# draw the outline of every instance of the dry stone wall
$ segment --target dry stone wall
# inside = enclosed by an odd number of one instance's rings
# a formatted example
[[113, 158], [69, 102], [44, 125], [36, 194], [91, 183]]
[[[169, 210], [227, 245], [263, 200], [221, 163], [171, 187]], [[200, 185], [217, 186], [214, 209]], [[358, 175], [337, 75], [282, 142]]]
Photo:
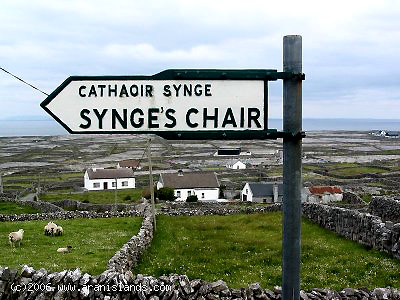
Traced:
[[[0, 299], [52, 299], [56, 300], [65, 299], [147, 299], [155, 300], [162, 299], [197, 299], [201, 300], [212, 299], [253, 299], [258, 300], [281, 299], [281, 288], [276, 287], [272, 290], [262, 289], [259, 284], [253, 284], [246, 288], [237, 289], [229, 288], [224, 281], [208, 282], [196, 279], [190, 281], [186, 275], [176, 275], [162, 276], [158, 278], [140, 275], [133, 276], [131, 272], [122, 273], [111, 271], [106, 271], [98, 276], [92, 276], [86, 273], [82, 274], [80, 270], [49, 273], [42, 269], [37, 271], [24, 265], [21, 271], [0, 268]], [[339, 292], [326, 289], [313, 289], [307, 292], [301, 291], [301, 300], [312, 299], [375, 299], [379, 300], [400, 299], [400, 290], [394, 289], [379, 288], [372, 290], [346, 288]]]
[[143, 213], [143, 219], [141, 227], [138, 233], [134, 236], [109, 260], [108, 264], [107, 269], [111, 271], [124, 273], [131, 270], [137, 263], [139, 259], [144, 252], [150, 245], [152, 241], [153, 237], [153, 223], [154, 221], [151, 206], [147, 206]]
[[371, 202], [369, 204], [369, 209], [371, 213], [378, 216], [384, 220], [388, 220], [396, 223], [400, 223], [400, 196], [389, 197], [385, 196], [377, 196], [372, 198]]
[[85, 203], [78, 201], [66, 199], [66, 200], [57, 201], [52, 203], [53, 204], [63, 209], [73, 210], [90, 211], [104, 212], [107, 211], [116, 210], [120, 211], [125, 210], [143, 210], [143, 204], [115, 204], [117, 205], [111, 204], [95, 204]]
[[172, 216], [185, 215], [189, 216], [204, 215], [226, 215], [239, 214], [262, 213], [273, 212], [277, 211], [281, 211], [281, 203], [265, 206], [267, 205], [238, 205], [226, 203], [227, 204], [215, 203], [206, 203], [202, 202], [196, 203], [186, 203], [168, 202], [163, 204], [161, 208], [160, 214]]
[[4, 215], [0, 214], [0, 222], [30, 221], [37, 220], [55, 220], [60, 219], [67, 220], [65, 219], [88, 218], [110, 218], [119, 217], [142, 216], [143, 212], [135, 210], [129, 211], [113, 211], [98, 213], [100, 212], [88, 211], [67, 211], [51, 213], [22, 214], [18, 215]]
[[21, 200], [6, 198], [0, 198], [0, 201], [5, 202], [10, 202], [25, 206], [29, 206], [39, 210], [45, 213], [54, 212], [60, 212], [64, 211], [63, 209], [53, 204], [46, 202], [39, 201], [25, 200]]
[[389, 221], [384, 222], [378, 217], [368, 213], [364, 213], [354, 210], [318, 204], [303, 204], [303, 215], [317, 224], [349, 239], [371, 247], [391, 254], [396, 258], [400, 258], [400, 223], [395, 224]]

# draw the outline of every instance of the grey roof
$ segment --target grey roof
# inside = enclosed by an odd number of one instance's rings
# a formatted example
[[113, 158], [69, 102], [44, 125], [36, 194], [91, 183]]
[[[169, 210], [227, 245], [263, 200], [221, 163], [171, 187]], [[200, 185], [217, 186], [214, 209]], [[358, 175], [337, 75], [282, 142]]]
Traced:
[[165, 187], [178, 188], [219, 188], [219, 183], [216, 174], [212, 172], [198, 172], [186, 173], [182, 172], [183, 175], [178, 175], [178, 173], [166, 174], [162, 174], [160, 175], [162, 183]]
[[129, 168], [122, 168], [118, 169], [94, 169], [96, 170], [91, 169], [87, 169], [89, 179], [105, 179], [126, 178], [133, 178], [134, 176], [133, 170]]
[[254, 197], [258, 197], [273, 196], [273, 186], [277, 184], [278, 184], [278, 195], [281, 196], [283, 195], [283, 184], [280, 182], [273, 182], [269, 183], [249, 183], [250, 188]]

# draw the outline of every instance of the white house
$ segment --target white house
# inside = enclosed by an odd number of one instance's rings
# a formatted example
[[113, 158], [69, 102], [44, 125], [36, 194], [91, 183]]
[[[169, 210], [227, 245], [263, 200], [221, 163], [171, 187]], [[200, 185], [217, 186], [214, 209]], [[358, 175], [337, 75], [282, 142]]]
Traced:
[[160, 178], [157, 184], [157, 189], [164, 187], [170, 187], [174, 189], [174, 194], [177, 201], [186, 201], [187, 197], [193, 195], [197, 195], [199, 201], [214, 201], [218, 200], [219, 196], [219, 182], [215, 173], [211, 172], [197, 172], [185, 173], [180, 170], [176, 173], [164, 174], [160, 174]]
[[231, 161], [227, 163], [226, 167], [230, 169], [246, 169], [246, 164], [245, 164], [239, 160], [235, 161]]
[[326, 203], [333, 202], [342, 201], [343, 197], [343, 192], [341, 188], [336, 186], [315, 186], [311, 187], [307, 187], [303, 189], [301, 197], [302, 198], [302, 202], [319, 203]]
[[282, 202], [283, 196], [283, 184], [280, 182], [260, 183], [246, 183], [244, 187], [241, 192], [241, 200], [243, 201], [263, 203], [271, 203]]
[[84, 188], [90, 191], [99, 190], [118, 189], [122, 189], [135, 188], [135, 180], [132, 168], [109, 169], [97, 168], [87, 169], [84, 176]]

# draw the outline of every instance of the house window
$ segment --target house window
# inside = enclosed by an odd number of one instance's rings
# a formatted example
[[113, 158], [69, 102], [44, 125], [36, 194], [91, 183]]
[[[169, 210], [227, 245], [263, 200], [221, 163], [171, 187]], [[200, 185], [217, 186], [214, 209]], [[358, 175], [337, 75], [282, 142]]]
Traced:
[[191, 191], [188, 191], [187, 195], [190, 196], [191, 196]]
[[201, 196], [203, 200], [205, 197], [205, 193], [201, 193], [203, 194]]
[[181, 196], [181, 191], [177, 191], [177, 197], [180, 198]]
[[112, 187], [116, 187], [116, 182], [112, 182]]
[[248, 189], [246, 189], [246, 194], [248, 194]]
[[93, 188], [100, 188], [100, 183], [99, 182], [95, 182], [94, 184], [93, 182]]
[[128, 181], [122, 181], [122, 186], [128, 186]]

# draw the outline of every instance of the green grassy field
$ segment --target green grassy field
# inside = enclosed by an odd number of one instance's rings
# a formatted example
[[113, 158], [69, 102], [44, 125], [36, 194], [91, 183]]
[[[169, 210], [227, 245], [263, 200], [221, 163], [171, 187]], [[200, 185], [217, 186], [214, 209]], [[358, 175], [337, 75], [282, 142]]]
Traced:
[[[59, 201], [67, 199], [83, 202], [95, 204], [115, 204], [115, 191], [113, 190], [111, 191], [94, 191], [77, 194], [67, 193], [69, 194], [57, 193], [53, 193], [43, 194], [39, 196], [40, 201], [52, 202]], [[127, 204], [137, 202], [142, 198], [142, 189], [124, 189], [117, 191], [117, 203], [123, 203]], [[130, 199], [127, 198], [130, 197]]]
[[18, 204], [10, 202], [0, 202], [0, 214], [29, 214], [36, 213], [40, 212], [40, 211], [34, 208], [27, 206], [18, 205]]
[[[141, 217], [129, 218], [93, 219], [58, 220], [54, 222], [64, 228], [64, 236], [45, 236], [42, 229], [49, 221], [7, 222], [1, 223], [0, 230], [0, 266], [5, 266], [20, 269], [21, 265], [26, 264], [37, 269], [44, 268], [51, 271], [61, 271], [65, 269], [74, 269], [79, 267], [81, 271], [96, 275], [101, 273], [105, 270], [108, 260], [134, 235], [138, 232], [141, 224]], [[8, 240], [8, 234], [13, 231], [18, 231], [21, 227], [25, 232], [21, 247], [12, 250]], [[74, 247], [70, 253], [62, 254], [55, 251], [60, 247], [66, 247], [69, 245]]]
[[[186, 274], [192, 279], [198, 278], [210, 281], [222, 279], [227, 282], [230, 287], [245, 287], [251, 283], [258, 282], [265, 288], [272, 288], [276, 285], [281, 285], [281, 237], [282, 233], [281, 212], [260, 215], [176, 217], [159, 216], [157, 226], [157, 232], [151, 246], [134, 272], [158, 276], [171, 273]], [[348, 287], [400, 287], [399, 271], [400, 267], [400, 261], [374, 250], [368, 250], [363, 246], [351, 241], [346, 240], [304, 219], [302, 226], [302, 277], [301, 288], [310, 289], [315, 287], [328, 288], [339, 290]]]
[[374, 167], [361, 166], [359, 167], [343, 168], [335, 169], [329, 172], [331, 173], [331, 174], [343, 176], [351, 176], [367, 174], [379, 174], [386, 173], [389, 171], [380, 168]]

